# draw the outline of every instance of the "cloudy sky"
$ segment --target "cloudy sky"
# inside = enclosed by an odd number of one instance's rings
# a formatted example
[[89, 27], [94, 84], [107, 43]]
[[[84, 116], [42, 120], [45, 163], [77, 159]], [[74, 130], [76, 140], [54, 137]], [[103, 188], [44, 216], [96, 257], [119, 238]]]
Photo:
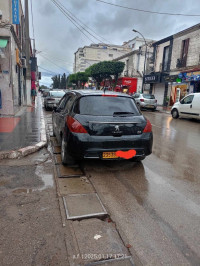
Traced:
[[[71, 20], [75, 23], [79, 18], [79, 26], [85, 35], [65, 16], [53, 2], [54, 0], [32, 0], [34, 28], [38, 61], [38, 65], [40, 66], [43, 73], [43, 77], [40, 84], [51, 84], [51, 80], [50, 76], [57, 73], [71, 73], [73, 69], [74, 52], [80, 47], [94, 43], [99, 43], [99, 41], [82, 29], [86, 29], [102, 41], [120, 45], [125, 41], [130, 40], [138, 35], [131, 30], [134, 28], [141, 32], [146, 38], [158, 40], [173, 34], [187, 28], [200, 22], [200, 16], [193, 17], [175, 16], [152, 14], [125, 9], [114, 6], [108, 5], [99, 1], [93, 0], [57, 0], [64, 6], [66, 11], [70, 12]], [[103, 0], [106, 2], [134, 8], [160, 12], [191, 14], [200, 14], [200, 5], [199, 0], [165, 0]], [[31, 13], [30, 16], [30, 35], [33, 39], [32, 22]], [[29, 0], [29, 7], [31, 12], [31, 0]], [[92, 33], [87, 27], [93, 30]]]

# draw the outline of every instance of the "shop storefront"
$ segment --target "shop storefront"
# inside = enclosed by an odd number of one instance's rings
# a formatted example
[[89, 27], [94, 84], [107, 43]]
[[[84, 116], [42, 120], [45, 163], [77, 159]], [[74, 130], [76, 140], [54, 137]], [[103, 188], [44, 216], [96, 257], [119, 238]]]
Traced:
[[149, 93], [152, 94], [150, 93], [154, 94], [156, 99], [157, 99], [158, 105], [162, 105], [163, 103], [164, 94], [165, 88], [164, 84], [161, 83], [161, 74], [160, 72], [156, 72], [150, 75], [145, 75], [144, 78], [144, 83], [146, 84], [150, 84], [150, 89]]
[[163, 76], [162, 81], [166, 84], [168, 84], [168, 92], [165, 96], [167, 104], [168, 103], [167, 105], [171, 106], [176, 102], [183, 98], [184, 97], [188, 94], [188, 84], [184, 81], [177, 76], [179, 75], [169, 75], [167, 76]]
[[187, 83], [189, 88], [189, 93], [193, 93], [200, 92], [200, 69], [195, 69], [197, 70], [191, 70], [186, 72], [182, 72], [178, 75], [179, 77], [182, 81]]

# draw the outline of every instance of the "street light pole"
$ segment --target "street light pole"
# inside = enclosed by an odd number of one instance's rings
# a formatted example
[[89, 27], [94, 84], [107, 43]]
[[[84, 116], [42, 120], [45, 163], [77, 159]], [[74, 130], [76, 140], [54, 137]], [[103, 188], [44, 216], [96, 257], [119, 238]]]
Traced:
[[146, 40], [143, 35], [143, 34], [138, 31], [134, 29], [132, 31], [140, 34], [142, 37], [145, 43], [145, 52], [144, 67], [143, 75], [142, 84], [142, 94], [144, 90], [144, 77], [146, 70], [146, 64], [147, 50], [147, 45]]

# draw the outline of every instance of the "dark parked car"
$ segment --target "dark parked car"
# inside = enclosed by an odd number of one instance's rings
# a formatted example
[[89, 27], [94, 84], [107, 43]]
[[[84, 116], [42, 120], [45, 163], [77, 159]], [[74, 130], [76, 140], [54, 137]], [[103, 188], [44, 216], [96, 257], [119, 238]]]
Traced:
[[125, 94], [113, 92], [108, 92], [85, 90], [79, 90], [66, 93], [59, 103], [54, 109], [52, 117], [53, 121], [53, 132], [57, 139], [61, 144], [61, 155], [63, 164], [72, 164], [85, 158], [91, 158], [107, 160], [109, 159], [116, 160], [122, 159], [117, 152], [124, 152], [124, 154], [131, 150], [135, 150], [136, 154], [131, 160], [139, 161], [144, 159], [147, 155], [151, 154], [152, 150], [153, 137], [151, 124], [141, 113], [132, 97]]
[[47, 110], [51, 109], [57, 105], [61, 99], [65, 94], [66, 92], [63, 90], [50, 90], [47, 95], [44, 99], [44, 106], [45, 110]]

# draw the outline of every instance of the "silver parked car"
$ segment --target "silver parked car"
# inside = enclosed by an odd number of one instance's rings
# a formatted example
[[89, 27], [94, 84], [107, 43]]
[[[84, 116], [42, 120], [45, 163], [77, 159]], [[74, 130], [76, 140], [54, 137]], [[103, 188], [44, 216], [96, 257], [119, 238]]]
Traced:
[[53, 109], [54, 105], [55, 107], [61, 99], [65, 94], [66, 92], [63, 90], [50, 90], [47, 95], [44, 99], [44, 106], [45, 110]]
[[156, 110], [157, 106], [157, 100], [156, 100], [154, 95], [150, 94], [145, 94], [135, 93], [133, 96], [134, 100], [135, 98], [136, 103], [138, 106], [138, 107], [142, 109], [142, 108]]

